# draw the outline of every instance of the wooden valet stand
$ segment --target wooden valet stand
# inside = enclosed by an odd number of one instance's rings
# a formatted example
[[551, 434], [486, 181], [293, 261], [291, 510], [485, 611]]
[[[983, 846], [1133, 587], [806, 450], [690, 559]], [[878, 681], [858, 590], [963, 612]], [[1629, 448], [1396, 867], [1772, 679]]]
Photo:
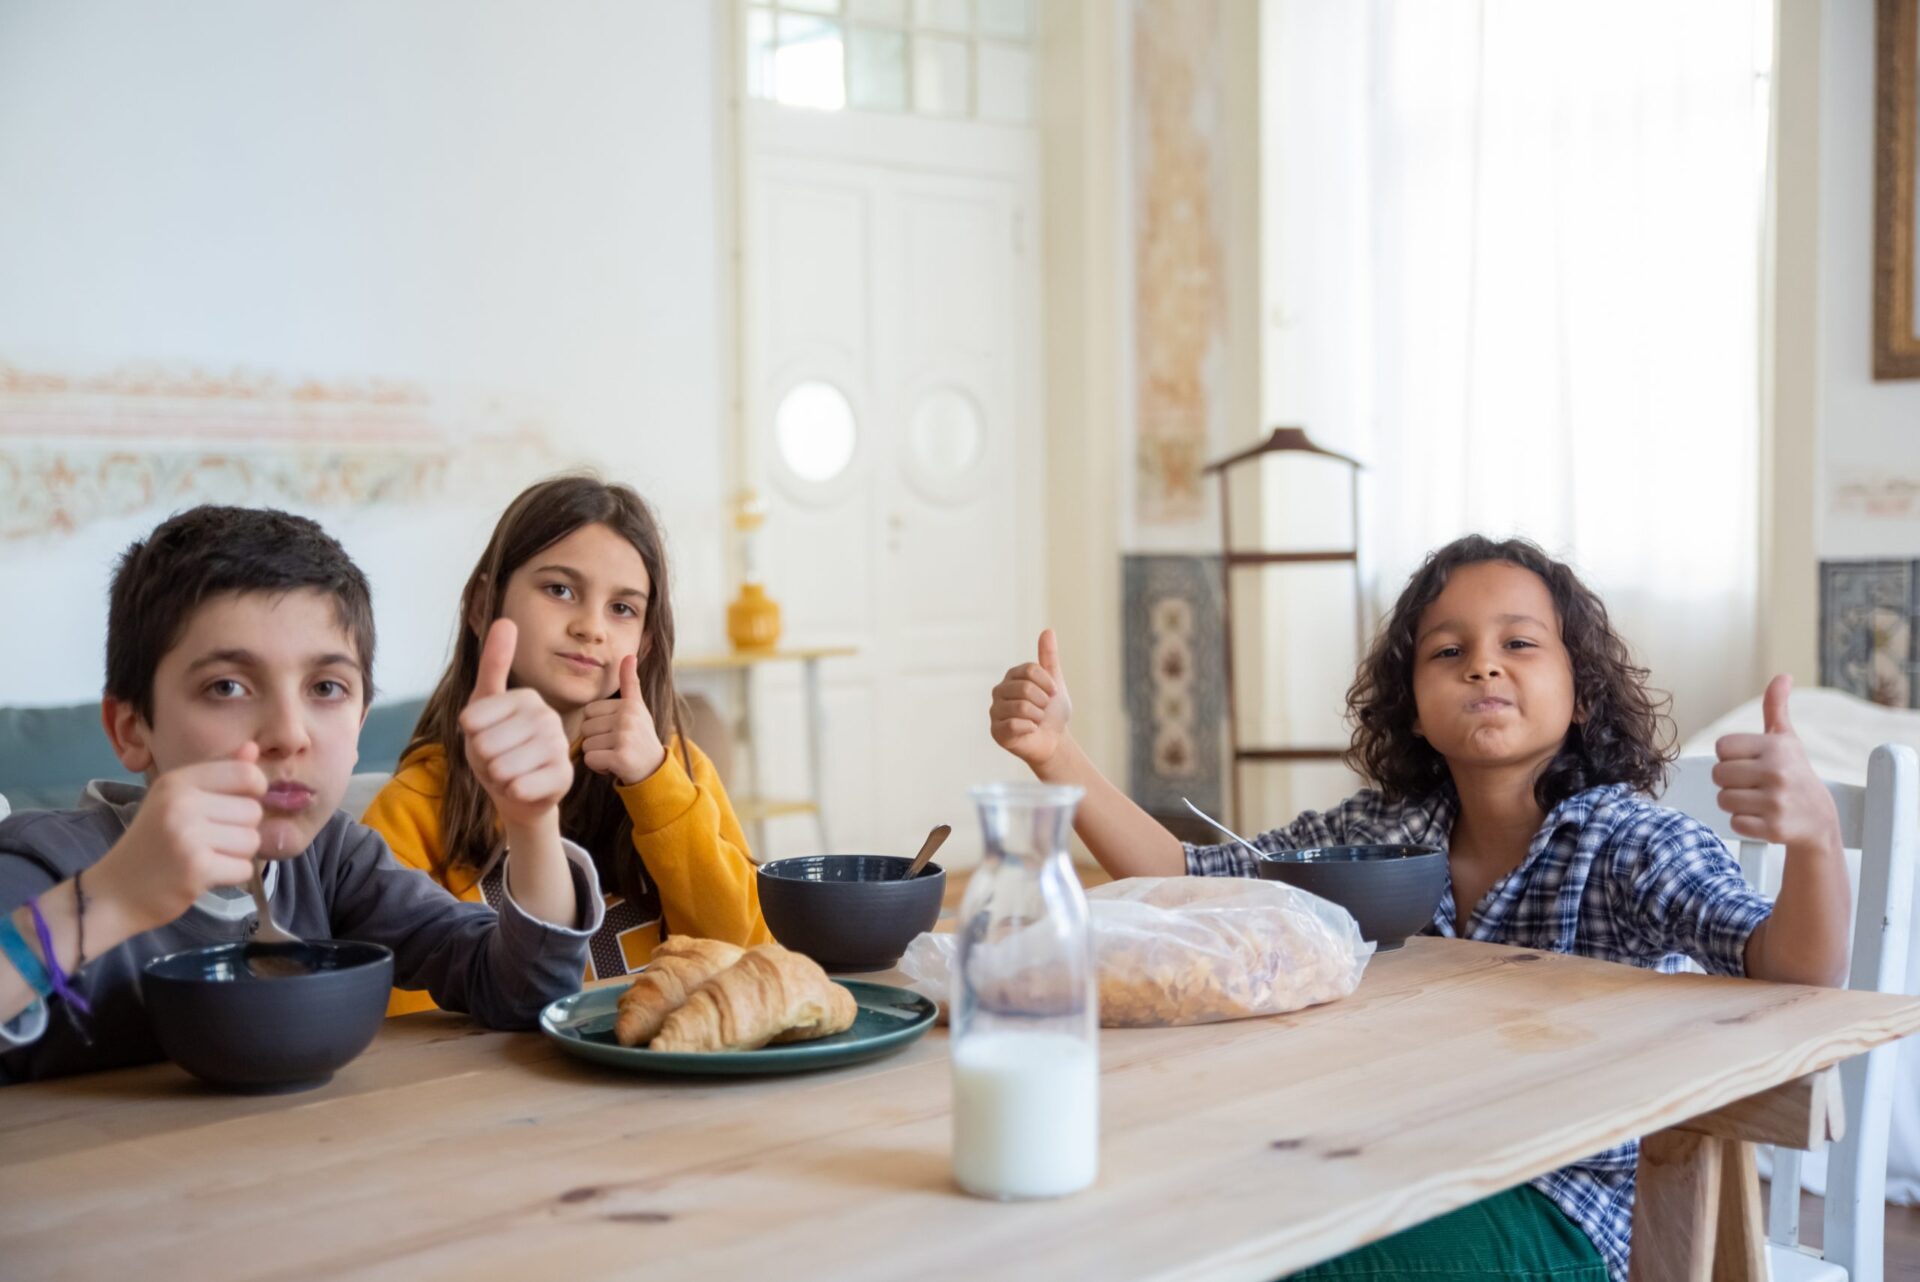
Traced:
[[[1250, 745], [1242, 741], [1237, 714], [1234, 651], [1234, 571], [1239, 568], [1327, 564], [1347, 564], [1351, 570], [1357, 648], [1365, 650], [1365, 616], [1359, 565], [1359, 475], [1363, 465], [1354, 459], [1314, 444], [1302, 427], [1276, 427], [1263, 442], [1209, 464], [1204, 471], [1219, 477], [1222, 530], [1222, 556], [1224, 684], [1229, 742], [1230, 807], [1234, 828], [1239, 829], [1244, 821], [1240, 766], [1249, 763], [1290, 764], [1342, 761], [1344, 747], [1265, 744]], [[1350, 474], [1350, 536], [1346, 548], [1306, 551], [1236, 548], [1230, 508], [1230, 471], [1273, 454], [1319, 456], [1346, 465]]]

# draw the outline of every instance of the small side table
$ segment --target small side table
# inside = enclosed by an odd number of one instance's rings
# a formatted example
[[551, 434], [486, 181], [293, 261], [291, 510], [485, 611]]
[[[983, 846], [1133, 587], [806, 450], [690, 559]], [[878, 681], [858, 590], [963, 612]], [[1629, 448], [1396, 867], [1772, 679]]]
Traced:
[[[751, 791], [733, 798], [735, 812], [752, 833], [753, 853], [756, 863], [766, 857], [766, 820], [811, 814], [823, 854], [832, 852], [824, 807], [823, 765], [824, 745], [824, 719], [819, 680], [819, 663], [821, 659], [849, 657], [858, 653], [854, 647], [828, 646], [824, 647], [784, 647], [754, 651], [729, 651], [677, 656], [673, 665], [678, 672], [722, 672], [731, 674], [736, 686], [739, 714], [734, 728], [737, 741], [743, 747]], [[807, 726], [807, 768], [809, 795], [806, 799], [782, 799], [766, 796], [754, 727], [751, 672], [756, 666], [782, 662], [797, 662], [802, 666], [804, 709]]]

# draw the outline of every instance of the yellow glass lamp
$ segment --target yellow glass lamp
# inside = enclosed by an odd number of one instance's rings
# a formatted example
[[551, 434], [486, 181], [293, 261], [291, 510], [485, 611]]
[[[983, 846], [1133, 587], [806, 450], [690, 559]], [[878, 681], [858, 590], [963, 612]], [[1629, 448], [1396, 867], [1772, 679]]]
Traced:
[[767, 595], [757, 569], [756, 544], [758, 531], [766, 519], [766, 504], [754, 490], [746, 489], [741, 492], [734, 520], [736, 529], [741, 531], [745, 565], [745, 575], [738, 594], [727, 610], [728, 635], [733, 647], [740, 651], [761, 651], [774, 649], [781, 635], [781, 612], [779, 604]]

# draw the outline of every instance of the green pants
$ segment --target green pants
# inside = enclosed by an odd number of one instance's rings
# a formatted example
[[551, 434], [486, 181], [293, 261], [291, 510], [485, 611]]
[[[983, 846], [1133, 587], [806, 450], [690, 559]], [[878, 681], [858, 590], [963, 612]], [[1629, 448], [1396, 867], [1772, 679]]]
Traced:
[[1545, 1282], [1608, 1282], [1606, 1266], [1594, 1243], [1545, 1196], [1530, 1186], [1522, 1186], [1416, 1226], [1342, 1256], [1291, 1275], [1295, 1279], [1405, 1279], [1409, 1282], [1443, 1282], [1447, 1279], [1539, 1280]]

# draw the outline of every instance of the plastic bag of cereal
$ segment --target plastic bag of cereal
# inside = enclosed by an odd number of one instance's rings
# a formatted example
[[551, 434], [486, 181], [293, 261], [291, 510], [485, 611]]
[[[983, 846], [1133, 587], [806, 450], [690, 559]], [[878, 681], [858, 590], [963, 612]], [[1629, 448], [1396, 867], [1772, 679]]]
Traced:
[[[1176, 1026], [1283, 1013], [1343, 998], [1356, 988], [1375, 946], [1363, 940], [1352, 916], [1341, 907], [1283, 883], [1242, 878], [1174, 877], [1128, 879], [1096, 887], [1088, 893], [1103, 1025], [1110, 1027]], [[953, 935], [926, 933], [913, 940], [899, 964], [914, 989], [944, 1004], [955, 941]], [[1008, 993], [1010, 1001], [1030, 1000], [1031, 995]]]

